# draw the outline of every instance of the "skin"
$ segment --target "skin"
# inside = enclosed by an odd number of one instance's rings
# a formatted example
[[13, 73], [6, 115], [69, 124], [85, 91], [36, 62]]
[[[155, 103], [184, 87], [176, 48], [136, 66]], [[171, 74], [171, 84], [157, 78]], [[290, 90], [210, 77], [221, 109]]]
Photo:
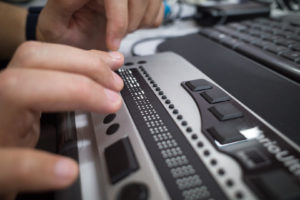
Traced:
[[115, 50], [119, 49], [121, 41], [125, 35], [139, 28], [157, 27], [162, 23], [164, 11], [164, 6], [161, 0], [79, 0], [75, 1], [65, 0], [50, 0], [42, 12], [39, 19], [37, 30], [37, 38], [42, 41], [57, 42], [71, 45], [86, 49]]
[[[159, 26], [163, 19], [164, 8], [161, 0], [49, 0], [39, 16], [36, 32], [37, 40], [48, 43], [33, 42], [25, 42], [26, 9], [0, 2], [0, 21], [1, 27], [0, 36], [0, 60], [12, 59], [6, 69], [0, 72], [0, 155], [1, 159], [0, 170], [0, 199], [14, 199], [16, 194], [21, 191], [36, 191], [58, 189], [66, 187], [73, 183], [78, 175], [78, 167], [76, 162], [68, 158], [36, 150], [34, 148], [39, 138], [40, 130], [40, 117], [42, 112], [53, 112], [77, 110], [82, 110], [103, 113], [117, 112], [121, 105], [121, 98], [118, 93], [123, 88], [123, 82], [113, 71], [119, 68], [124, 62], [122, 54], [115, 52], [107, 53], [99, 50], [117, 50], [120, 46], [120, 42], [127, 34], [139, 28], [146, 28]], [[49, 43], [60, 43], [68, 46]]]
[[88, 51], [63, 45], [43, 43], [39, 42], [26, 42], [20, 46], [6, 69], [0, 72], [0, 150], [1, 161], [0, 170], [0, 198], [5, 199], [14, 198], [15, 193], [21, 191], [36, 191], [62, 188], [68, 186], [75, 180], [78, 175], [78, 167], [75, 161], [68, 158], [39, 151], [33, 149], [37, 142], [39, 137], [40, 117], [42, 112], [54, 112], [61, 111], [82, 110], [103, 113], [108, 113], [115, 112], [121, 107], [121, 98], [118, 92], [123, 88], [123, 83], [120, 77], [113, 71], [123, 65], [124, 59], [121, 53], [115, 52], [108, 53], [95, 50]]

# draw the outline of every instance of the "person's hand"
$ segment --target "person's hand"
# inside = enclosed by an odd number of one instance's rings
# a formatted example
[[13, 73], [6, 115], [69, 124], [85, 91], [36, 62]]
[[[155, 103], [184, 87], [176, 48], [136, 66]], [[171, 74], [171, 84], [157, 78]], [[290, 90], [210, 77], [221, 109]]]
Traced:
[[33, 192], [60, 189], [68, 186], [74, 182], [78, 176], [79, 170], [76, 162], [72, 159], [28, 148], [19, 148], [5, 147], [7, 148], [0, 147], [0, 155], [1, 159], [0, 168], [0, 200], [14, 200], [18, 192]]
[[96, 49], [103, 50], [108, 48], [110, 50], [116, 50], [119, 48], [121, 40], [126, 34], [139, 28], [154, 27], [158, 26], [162, 23], [164, 12], [164, 6], [161, 0], [77, 0], [73, 1], [63, 0], [49, 0], [40, 15], [37, 28], [37, 39], [43, 41], [61, 43], [70, 45], [86, 49]]
[[121, 53], [115, 52], [107, 53], [94, 50], [88, 51], [62, 45], [36, 42], [28, 42], [21, 45], [17, 50], [7, 69], [0, 73], [0, 146], [35, 146], [39, 135], [39, 125], [41, 112], [45, 111], [49, 112], [56, 111], [82, 110], [106, 113], [115, 112], [121, 107], [121, 98], [118, 92], [123, 88], [123, 80], [113, 71], [120, 67], [123, 63], [124, 59]]
[[76, 109], [104, 113], [116, 112], [121, 107], [121, 98], [118, 93], [124, 85], [121, 79], [114, 71], [123, 64], [123, 58], [122, 54], [115, 52], [107, 53], [94, 50], [88, 51], [62, 45], [41, 43], [39, 42], [26, 42], [18, 48], [13, 58], [6, 69], [0, 72], [0, 155], [1, 159], [0, 170], [0, 199], [13, 199], [16, 193], [22, 191], [35, 191], [55, 189], [59, 189], [68, 186], [75, 180], [78, 175], [78, 167], [75, 161], [64, 157], [31, 149], [36, 145], [39, 135], [39, 125], [41, 112], [46, 111], [50, 112], [55, 111], [67, 111]]

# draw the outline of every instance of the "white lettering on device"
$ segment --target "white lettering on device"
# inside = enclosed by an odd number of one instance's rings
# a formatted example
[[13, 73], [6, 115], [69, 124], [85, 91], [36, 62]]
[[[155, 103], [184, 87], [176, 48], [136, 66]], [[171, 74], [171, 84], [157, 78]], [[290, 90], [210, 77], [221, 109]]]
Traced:
[[274, 154], [275, 158], [279, 161], [283, 163], [289, 170], [289, 171], [300, 179], [300, 162], [299, 158], [298, 158], [293, 155], [287, 150], [282, 149], [277, 143], [277, 141], [273, 141], [268, 138], [262, 133], [256, 138], [271, 154]]

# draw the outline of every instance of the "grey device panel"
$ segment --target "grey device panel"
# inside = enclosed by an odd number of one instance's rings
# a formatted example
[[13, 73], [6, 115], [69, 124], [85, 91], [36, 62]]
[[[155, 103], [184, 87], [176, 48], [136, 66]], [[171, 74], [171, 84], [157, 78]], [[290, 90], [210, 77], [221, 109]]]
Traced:
[[288, 199], [299, 198], [299, 146], [285, 137], [283, 133], [279, 131], [183, 58], [173, 53], [162, 53], [151, 56], [127, 58], [125, 64], [118, 72], [123, 79], [125, 85], [121, 93], [123, 100], [121, 111], [107, 115], [92, 113], [76, 112], [75, 119], [77, 133], [80, 168], [81, 192], [83, 199], [154, 199]]

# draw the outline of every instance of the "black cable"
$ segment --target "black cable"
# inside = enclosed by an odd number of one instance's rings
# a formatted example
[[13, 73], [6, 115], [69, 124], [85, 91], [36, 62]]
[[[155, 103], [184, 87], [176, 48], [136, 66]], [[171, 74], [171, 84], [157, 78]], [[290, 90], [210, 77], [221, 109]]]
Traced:
[[154, 40], [166, 40], [171, 39], [179, 36], [172, 36], [174, 37], [166, 36], [158, 36], [156, 37], [151, 37], [142, 39], [134, 43], [131, 48], [131, 55], [134, 56], [140, 56], [139, 54], [135, 53], [135, 47], [140, 44], [146, 42]]

